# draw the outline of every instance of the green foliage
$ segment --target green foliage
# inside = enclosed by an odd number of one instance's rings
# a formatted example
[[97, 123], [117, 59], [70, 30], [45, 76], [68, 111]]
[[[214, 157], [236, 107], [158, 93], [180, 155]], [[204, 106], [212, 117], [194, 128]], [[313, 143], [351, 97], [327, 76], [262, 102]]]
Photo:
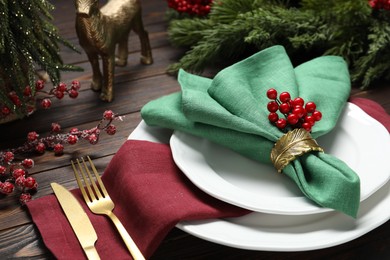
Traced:
[[58, 84], [60, 80], [60, 71], [69, 70], [79, 70], [79, 68], [64, 64], [59, 54], [59, 43], [60, 43], [76, 51], [72, 45], [58, 35], [57, 28], [51, 23], [52, 17], [50, 13], [54, 7], [46, 0], [17, 1], [11, 0], [0, 0], [0, 13], [1, 17], [0, 22], [0, 104], [3, 104], [14, 110], [19, 116], [23, 116], [26, 107], [23, 103], [20, 111], [14, 106], [7, 96], [10, 91], [15, 91], [18, 96], [22, 100], [24, 88], [29, 85], [34, 89], [37, 70], [45, 70], [48, 74], [53, 84]]
[[206, 66], [223, 61], [241, 58], [268, 47], [276, 44], [283, 45], [293, 60], [299, 62], [302, 52], [307, 55], [340, 55], [349, 63], [352, 81], [366, 89], [375, 80], [389, 77], [390, 67], [389, 59], [390, 53], [390, 11], [382, 10], [372, 10], [367, 0], [331, 0], [327, 1], [309, 0], [294, 1], [282, 0], [215, 0], [208, 18], [194, 18], [177, 16], [171, 19], [169, 29], [169, 37], [173, 45], [189, 47], [188, 51], [177, 64], [173, 64], [169, 69], [170, 73], [182, 68], [197, 73], [201, 72]]

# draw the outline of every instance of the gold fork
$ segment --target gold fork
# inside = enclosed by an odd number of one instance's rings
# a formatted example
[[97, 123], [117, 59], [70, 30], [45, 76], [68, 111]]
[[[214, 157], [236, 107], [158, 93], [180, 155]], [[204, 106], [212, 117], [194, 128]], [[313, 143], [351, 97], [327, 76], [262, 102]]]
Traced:
[[[109, 196], [101, 179], [92, 161], [88, 155], [87, 158], [94, 174], [95, 178], [92, 175], [87, 164], [83, 158], [81, 158], [81, 164], [79, 159], [76, 159], [78, 170], [73, 161], [71, 161], [74, 172], [74, 174], [85, 201], [92, 212], [96, 214], [103, 214], [108, 216], [112, 221], [115, 225], [119, 232], [128, 249], [135, 260], [141, 259], [145, 259], [135, 243], [126, 230], [120, 221], [112, 211], [114, 208], [114, 203]], [[81, 176], [88, 192], [88, 195], [81, 180], [80, 176]], [[91, 185], [92, 183], [93, 191]]]

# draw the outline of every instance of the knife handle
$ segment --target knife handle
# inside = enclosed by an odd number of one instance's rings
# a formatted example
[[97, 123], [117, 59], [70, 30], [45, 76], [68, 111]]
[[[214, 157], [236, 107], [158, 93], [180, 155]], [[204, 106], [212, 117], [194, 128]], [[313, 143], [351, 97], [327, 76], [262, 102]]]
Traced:
[[86, 255], [89, 260], [100, 260], [100, 258], [96, 249], [94, 246], [88, 246], [90, 247], [86, 247], [85, 246], [84, 251]]
[[126, 230], [121, 222], [114, 213], [110, 212], [108, 215], [116, 227], [131, 254], [134, 259], [135, 260], [145, 260], [145, 259], [141, 252], [131, 237]]

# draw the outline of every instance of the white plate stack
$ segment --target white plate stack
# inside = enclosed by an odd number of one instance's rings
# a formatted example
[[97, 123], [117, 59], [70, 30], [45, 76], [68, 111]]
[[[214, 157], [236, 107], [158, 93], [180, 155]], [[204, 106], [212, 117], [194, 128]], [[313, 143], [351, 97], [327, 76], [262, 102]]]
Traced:
[[304, 196], [292, 181], [287, 177], [277, 173], [273, 167], [255, 162], [210, 141], [187, 134], [148, 126], [142, 121], [128, 139], [146, 140], [155, 142], [170, 143], [175, 162], [187, 177], [199, 188], [213, 197], [240, 207], [252, 210], [254, 212], [243, 217], [228, 219], [217, 219], [201, 221], [181, 222], [177, 226], [186, 232], [209, 241], [233, 247], [255, 250], [280, 251], [304, 251], [330, 247], [350, 241], [367, 233], [390, 219], [390, 164], [386, 161], [390, 159], [390, 136], [387, 130], [379, 123], [354, 104], [348, 103], [333, 132], [316, 140], [326, 152], [343, 160], [359, 175], [361, 182], [361, 203], [357, 220], [330, 209], [319, 207]]

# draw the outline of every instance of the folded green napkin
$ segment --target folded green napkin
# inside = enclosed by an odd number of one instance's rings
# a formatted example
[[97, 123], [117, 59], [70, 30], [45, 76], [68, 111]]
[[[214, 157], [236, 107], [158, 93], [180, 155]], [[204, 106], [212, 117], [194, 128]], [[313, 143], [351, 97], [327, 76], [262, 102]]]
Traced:
[[[258, 53], [219, 72], [214, 79], [210, 79], [180, 71], [178, 79], [183, 91], [166, 96], [150, 102], [143, 107], [141, 113], [143, 118], [148, 125], [155, 125], [185, 132], [208, 139], [231, 149], [245, 156], [264, 163], [271, 163], [270, 154], [274, 144], [284, 133], [269, 123], [267, 105], [269, 101], [265, 92], [270, 88], [274, 88], [279, 92], [288, 91], [292, 98], [300, 96], [306, 101], [314, 101], [317, 105], [317, 109], [322, 112], [323, 116], [322, 120], [316, 123], [312, 130], [313, 138], [323, 135], [332, 130], [336, 123], [350, 94], [350, 80], [347, 66], [342, 58], [334, 56], [325, 56], [314, 59], [294, 68], [283, 47], [279, 46], [274, 46]], [[335, 209], [356, 218], [360, 200], [360, 181], [356, 173], [342, 161], [326, 153], [311, 152], [304, 155], [293, 161], [283, 169], [283, 173], [290, 177], [299, 187], [305, 196], [322, 206]]]

